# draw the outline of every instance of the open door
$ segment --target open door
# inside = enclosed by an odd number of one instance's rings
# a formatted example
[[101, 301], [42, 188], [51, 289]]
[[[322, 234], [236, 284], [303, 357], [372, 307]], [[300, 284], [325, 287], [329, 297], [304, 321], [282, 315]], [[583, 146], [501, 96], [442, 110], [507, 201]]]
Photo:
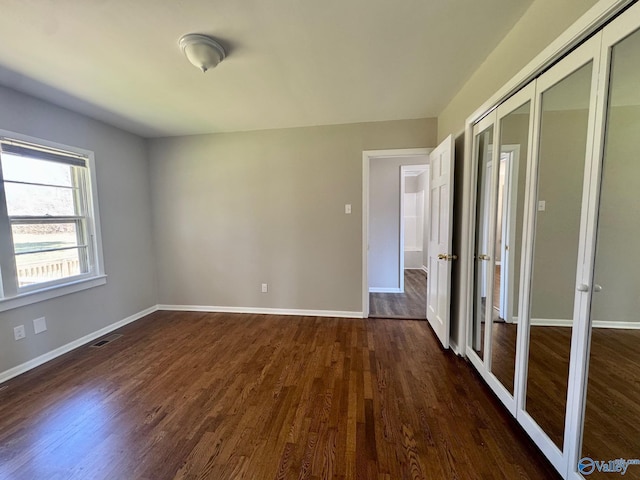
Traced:
[[452, 266], [451, 262], [457, 258], [452, 252], [453, 180], [454, 156], [454, 145], [453, 136], [449, 135], [430, 155], [431, 174], [429, 188], [430, 209], [429, 222], [428, 265], [427, 300], [427, 318], [431, 326], [438, 337], [444, 348], [449, 348], [450, 324], [451, 276]]

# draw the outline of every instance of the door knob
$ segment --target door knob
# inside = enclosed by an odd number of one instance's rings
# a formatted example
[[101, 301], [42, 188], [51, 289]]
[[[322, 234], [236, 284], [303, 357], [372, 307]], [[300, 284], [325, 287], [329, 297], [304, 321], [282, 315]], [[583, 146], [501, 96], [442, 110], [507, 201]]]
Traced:
[[490, 256], [485, 254], [479, 254], [477, 258], [480, 260], [487, 261], [491, 260], [490, 259]]
[[602, 286], [598, 284], [594, 284], [593, 290], [596, 294], [597, 293], [602, 291]]
[[452, 260], [456, 260], [457, 258], [457, 256], [456, 255], [444, 254], [438, 254], [438, 259], [441, 260], [448, 260], [446, 261]]
[[585, 284], [580, 284], [577, 286], [577, 290], [581, 292], [588, 292], [589, 290], [589, 285]]

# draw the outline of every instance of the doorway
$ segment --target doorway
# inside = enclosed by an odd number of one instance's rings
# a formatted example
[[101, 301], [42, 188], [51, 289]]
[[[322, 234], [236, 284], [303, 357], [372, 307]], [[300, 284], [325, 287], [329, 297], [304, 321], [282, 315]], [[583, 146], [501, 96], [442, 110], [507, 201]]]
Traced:
[[412, 149], [406, 150], [369, 151], [363, 153], [363, 203], [365, 207], [363, 214], [363, 310], [366, 317], [426, 319], [426, 250], [424, 246], [428, 238], [424, 233], [429, 209], [424, 205], [428, 195], [428, 155], [431, 149]]

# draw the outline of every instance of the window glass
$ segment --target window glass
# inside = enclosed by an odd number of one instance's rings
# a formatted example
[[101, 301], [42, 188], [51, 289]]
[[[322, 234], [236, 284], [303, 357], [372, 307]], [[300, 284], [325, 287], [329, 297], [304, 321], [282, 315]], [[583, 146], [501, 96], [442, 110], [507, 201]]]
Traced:
[[0, 140], [0, 165], [2, 172], [4, 188], [2, 194], [6, 207], [6, 217], [0, 219], [0, 246], [2, 257], [12, 259], [12, 264], [2, 264], [3, 296], [6, 298], [23, 291], [32, 291], [44, 287], [67, 283], [67, 279], [97, 272], [94, 246], [89, 243], [93, 214], [88, 208], [89, 189], [86, 159], [58, 150], [47, 151], [45, 147]]

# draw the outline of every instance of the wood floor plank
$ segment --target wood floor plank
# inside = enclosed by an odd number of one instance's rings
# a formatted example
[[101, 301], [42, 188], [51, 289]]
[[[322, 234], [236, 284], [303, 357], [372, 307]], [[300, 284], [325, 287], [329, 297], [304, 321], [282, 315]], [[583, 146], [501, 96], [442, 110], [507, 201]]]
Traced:
[[414, 319], [426, 319], [426, 295], [427, 285], [426, 274], [424, 271], [416, 269], [406, 269], [404, 272], [404, 293], [369, 293], [370, 309], [369, 316], [372, 318], [391, 318]]
[[118, 330], [123, 336], [99, 349], [85, 346], [10, 381], [0, 393], [0, 480], [64, 479], [257, 479], [423, 479], [557, 478], [553, 470], [465, 361], [441, 349], [427, 322], [166, 312], [158, 312]]

